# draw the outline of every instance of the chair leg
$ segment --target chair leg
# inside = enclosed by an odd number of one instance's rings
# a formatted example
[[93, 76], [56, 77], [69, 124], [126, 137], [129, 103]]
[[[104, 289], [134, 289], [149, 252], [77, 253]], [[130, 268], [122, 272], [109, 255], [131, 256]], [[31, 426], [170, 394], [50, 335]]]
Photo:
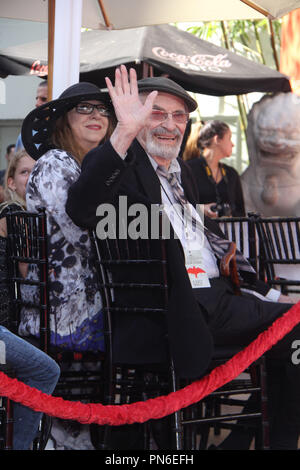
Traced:
[[261, 432], [262, 436], [261, 449], [266, 450], [270, 449], [270, 431], [269, 427], [268, 408], [267, 382], [266, 365], [266, 361], [265, 357], [262, 357], [260, 363], [260, 372], [261, 394], [261, 407], [262, 419], [261, 417], [262, 423]]
[[89, 426], [90, 432], [90, 436], [92, 444], [96, 450], [110, 450], [110, 446], [111, 434], [112, 428], [111, 427], [107, 425], [103, 426], [100, 426], [96, 424], [92, 424]]
[[13, 406], [11, 400], [5, 397], [0, 397], [0, 450], [13, 450]]
[[[200, 422], [199, 431], [199, 435], [200, 439], [198, 449], [201, 450], [205, 450], [207, 449], [210, 431], [212, 425], [208, 423], [207, 424], [203, 423], [201, 424]], [[202, 407], [201, 416], [206, 419], [212, 418], [214, 414], [215, 409], [215, 405], [214, 401], [209, 398], [202, 403]]]
[[51, 433], [52, 423], [52, 419], [51, 417], [47, 415], [43, 415], [40, 424], [37, 437], [34, 439], [33, 444], [33, 450], [43, 451], [45, 449]]
[[[183, 443], [184, 441], [183, 436], [183, 432], [182, 417], [181, 410], [175, 412], [173, 416], [174, 422], [173, 429], [172, 429], [174, 436], [175, 441], [174, 446], [175, 446], [175, 450], [183, 450]], [[176, 377], [173, 361], [171, 361], [170, 367], [171, 387], [172, 391], [175, 393], [178, 387], [178, 381]]]
[[12, 450], [13, 448], [13, 405], [10, 399], [9, 398], [5, 398], [4, 400], [5, 414], [4, 428], [5, 432], [5, 441], [4, 450]]
[[[197, 444], [198, 432], [198, 424], [195, 425], [183, 426], [184, 434], [184, 450], [197, 450], [198, 448]], [[188, 407], [184, 410], [182, 410], [183, 418], [184, 421], [188, 421], [196, 419], [200, 409], [202, 415], [202, 401], [198, 404], [192, 405]]]

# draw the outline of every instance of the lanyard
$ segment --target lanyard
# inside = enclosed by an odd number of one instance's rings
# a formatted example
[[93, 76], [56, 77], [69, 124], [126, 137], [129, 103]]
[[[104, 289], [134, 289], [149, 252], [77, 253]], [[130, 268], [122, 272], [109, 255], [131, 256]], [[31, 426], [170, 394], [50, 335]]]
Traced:
[[[185, 209], [180, 203], [176, 204], [176, 200], [174, 205], [172, 201], [164, 186], [159, 179], [161, 189], [162, 189], [170, 204], [174, 209], [182, 224], [183, 230], [184, 228], [185, 237], [187, 244], [189, 244], [190, 234], [189, 234], [187, 217], [184, 217], [183, 214], [186, 210], [190, 218], [193, 225], [193, 215], [192, 211], [189, 206], [190, 202], [189, 204], [188, 200]], [[177, 205], [181, 206], [181, 211], [177, 211]]]
[[[218, 184], [213, 177], [211, 169], [208, 164], [205, 158], [206, 157], [201, 156], [200, 158], [203, 165], [206, 171], [206, 173], [209, 179], [214, 186], [215, 188], [216, 196], [216, 200], [217, 204], [222, 202], [222, 198], [219, 193]], [[225, 167], [224, 167], [222, 163], [219, 163], [219, 167], [225, 183], [226, 185], [227, 195], [228, 193], [228, 180]]]
[[[217, 183], [213, 177], [211, 169], [208, 164], [205, 158], [206, 157], [200, 157], [203, 165], [204, 165], [206, 172], [208, 177], [215, 186], [217, 186]], [[227, 184], [228, 184], [228, 180], [225, 167], [224, 167], [222, 163], [220, 163], [218, 164], [225, 182]]]

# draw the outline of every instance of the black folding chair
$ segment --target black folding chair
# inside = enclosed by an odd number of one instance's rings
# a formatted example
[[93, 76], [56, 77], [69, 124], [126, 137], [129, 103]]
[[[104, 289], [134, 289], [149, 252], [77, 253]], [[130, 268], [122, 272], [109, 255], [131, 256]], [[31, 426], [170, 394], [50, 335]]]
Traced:
[[[99, 286], [102, 296], [105, 313], [106, 362], [105, 383], [106, 387], [105, 398], [105, 404], [123, 404], [147, 399], [176, 390], [176, 378], [171, 356], [168, 365], [156, 364], [131, 364], [115, 363], [113, 356], [113, 339], [112, 326], [114, 314], [123, 314], [134, 313], [138, 315], [154, 315], [164, 318], [166, 313], [168, 294], [167, 272], [165, 248], [163, 243], [156, 246], [158, 252], [154, 253], [151, 245], [148, 240], [137, 240], [132, 244], [125, 240], [108, 240], [99, 243], [95, 232], [91, 232], [91, 236], [93, 243], [99, 276]], [[179, 411], [174, 417], [175, 421], [173, 425], [175, 448], [182, 448], [182, 431], [180, 425]], [[135, 305], [118, 305], [115, 297], [121, 293], [132, 294], [135, 299]], [[149, 426], [147, 422], [143, 427], [142, 441], [139, 445], [149, 449], [151, 435]], [[106, 427], [107, 445], [114, 446], [115, 436], [118, 431], [122, 434], [122, 429], [113, 432], [111, 427]], [[148, 307], [147, 302], [151, 297], [157, 295], [160, 299], [159, 305], [155, 307]], [[148, 273], [152, 273], [151, 280], [141, 280], [139, 272], [145, 269]], [[122, 271], [126, 272], [129, 265], [132, 270], [133, 277], [122, 276]], [[125, 432], [130, 435], [132, 426], [123, 428]], [[116, 445], [121, 445], [119, 440]]]
[[[63, 351], [50, 344], [50, 322], [53, 315], [50, 308], [49, 297], [48, 263], [47, 226], [45, 210], [41, 209], [37, 214], [26, 211], [15, 211], [7, 215], [9, 262], [9, 276], [13, 311], [12, 316], [13, 331], [17, 333], [22, 308], [32, 308], [39, 313], [40, 321], [40, 329], [39, 342], [35, 345], [55, 359], [61, 367], [61, 375], [53, 395], [69, 400], [86, 400], [90, 402], [101, 402], [103, 390], [103, 376], [102, 363], [105, 356], [100, 352], [85, 352]], [[45, 430], [40, 432], [39, 447], [42, 450], [46, 444], [50, 426], [48, 417], [44, 416], [43, 422]], [[21, 275], [19, 267], [21, 263], [26, 263], [34, 267], [34, 274], [25, 278]], [[24, 289], [34, 289], [35, 294], [30, 296], [30, 301], [24, 294]], [[89, 366], [82, 368], [82, 364]]]
[[255, 222], [260, 245], [260, 256], [264, 269], [265, 277], [269, 284], [275, 287], [279, 287], [284, 294], [293, 293], [300, 293], [300, 218], [284, 217], [269, 217], [271, 218], [256, 217]]

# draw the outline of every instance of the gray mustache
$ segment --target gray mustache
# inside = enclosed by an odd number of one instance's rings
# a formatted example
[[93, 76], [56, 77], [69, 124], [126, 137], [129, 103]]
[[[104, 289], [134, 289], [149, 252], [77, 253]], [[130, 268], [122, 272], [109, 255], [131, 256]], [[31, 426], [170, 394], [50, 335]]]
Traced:
[[176, 137], [180, 137], [181, 135], [180, 131], [176, 128], [174, 130], [170, 131], [169, 131], [162, 126], [156, 128], [151, 131], [151, 135], [159, 134], [162, 135], [166, 135]]

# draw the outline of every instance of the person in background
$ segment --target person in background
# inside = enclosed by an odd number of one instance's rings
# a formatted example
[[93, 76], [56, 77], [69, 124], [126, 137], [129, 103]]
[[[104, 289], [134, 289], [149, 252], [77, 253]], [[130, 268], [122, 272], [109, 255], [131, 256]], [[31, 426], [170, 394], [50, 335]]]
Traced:
[[[47, 81], [42, 81], [38, 86], [37, 88], [35, 102], [35, 106], [36, 108], [48, 102], [48, 85]], [[16, 141], [15, 150], [18, 151], [24, 148], [21, 135], [20, 133]]]
[[[8, 290], [4, 288], [4, 286], [7, 280], [6, 244], [7, 230], [5, 217], [7, 212], [13, 210], [17, 211], [26, 209], [26, 204], [25, 200], [26, 194], [26, 187], [29, 176], [35, 163], [35, 161], [27, 154], [25, 150], [21, 150], [13, 155], [10, 159], [4, 180], [4, 190], [5, 200], [0, 206], [0, 228], [1, 258], [2, 260], [0, 273], [1, 279], [1, 302], [0, 306], [1, 318], [1, 325], [6, 324], [9, 316], [9, 295]], [[20, 265], [20, 268], [24, 277], [26, 276], [26, 269], [27, 265]]]
[[[4, 179], [7, 168], [6, 169], [0, 170], [0, 202], [1, 204], [4, 200]], [[10, 159], [13, 154], [14, 154], [15, 150], [15, 144], [11, 144], [7, 146], [6, 151], [5, 157], [7, 165], [8, 165]]]
[[243, 193], [239, 175], [233, 167], [220, 161], [231, 156], [233, 147], [232, 134], [229, 126], [224, 122], [217, 120], [213, 120], [202, 124], [197, 123], [188, 140], [183, 158], [189, 165], [197, 182], [200, 199], [200, 202], [204, 204], [204, 211], [206, 215], [212, 218], [226, 216], [231, 217], [238, 217], [245, 216], [245, 210]]
[[[35, 162], [24, 150], [13, 155], [10, 159], [5, 177], [5, 203], [0, 205], [0, 340], [4, 346], [5, 355], [1, 362], [12, 368], [17, 379], [26, 384], [48, 394], [52, 393], [59, 378], [60, 370], [56, 362], [47, 355], [26, 341], [9, 331], [10, 307], [8, 283], [7, 258], [7, 238], [6, 215], [8, 210], [21, 210], [25, 209], [26, 184]], [[14, 423], [13, 428], [13, 450], [28, 450], [36, 435], [42, 414], [18, 403], [14, 403], [13, 410]], [[26, 274], [26, 264], [19, 267], [22, 275]]]

